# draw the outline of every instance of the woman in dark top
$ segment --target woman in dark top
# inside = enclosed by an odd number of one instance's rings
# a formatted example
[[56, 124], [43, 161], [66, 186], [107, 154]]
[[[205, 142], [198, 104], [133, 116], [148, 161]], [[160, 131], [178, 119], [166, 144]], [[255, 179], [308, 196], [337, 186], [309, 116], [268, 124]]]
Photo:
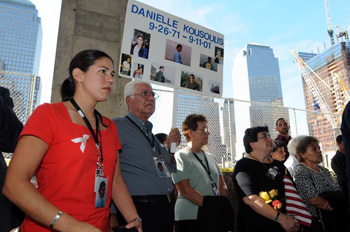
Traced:
[[[291, 216], [285, 214], [285, 204], [283, 204], [284, 194], [284, 187], [283, 176], [286, 169], [281, 162], [272, 159], [270, 155], [273, 146], [273, 142], [268, 131], [268, 127], [254, 127], [247, 129], [243, 140], [247, 156], [237, 162], [233, 175], [234, 188], [239, 199], [239, 207], [237, 215], [237, 232], [242, 231], [246, 232], [251, 231], [298, 231], [300, 227], [299, 223]], [[282, 201], [282, 207], [277, 211], [270, 205], [265, 202], [263, 198], [258, 196], [262, 192], [268, 192], [272, 190], [277, 190], [277, 200]]]

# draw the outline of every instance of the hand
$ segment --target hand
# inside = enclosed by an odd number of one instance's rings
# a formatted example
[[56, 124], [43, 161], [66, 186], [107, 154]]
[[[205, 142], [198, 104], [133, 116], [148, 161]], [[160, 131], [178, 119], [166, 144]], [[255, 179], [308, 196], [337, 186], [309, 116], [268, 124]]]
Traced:
[[134, 221], [130, 223], [125, 226], [125, 228], [129, 229], [134, 227], [139, 231], [137, 232], [142, 232], [142, 222], [140, 221]]
[[65, 232], [102, 232], [101, 230], [92, 225], [88, 223], [79, 221], [73, 217], [65, 213], [63, 213], [61, 217], [59, 219], [54, 226], [54, 230]]
[[324, 210], [329, 211], [333, 211], [333, 209], [327, 200], [326, 200], [322, 208]]
[[169, 131], [168, 142], [168, 148], [170, 149], [172, 141], [173, 142], [175, 142], [177, 147], [180, 144], [181, 140], [181, 135], [178, 129], [179, 128], [172, 128], [170, 132]]
[[279, 218], [278, 221], [281, 225], [285, 231], [290, 232], [297, 232], [299, 230], [300, 226], [300, 225], [297, 221], [293, 216], [287, 215], [281, 213]]

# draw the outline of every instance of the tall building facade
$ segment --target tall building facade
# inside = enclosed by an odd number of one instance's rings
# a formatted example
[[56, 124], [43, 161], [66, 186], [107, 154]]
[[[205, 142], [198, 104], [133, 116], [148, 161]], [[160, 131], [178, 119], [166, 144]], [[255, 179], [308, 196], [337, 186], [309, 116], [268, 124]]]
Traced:
[[275, 123], [279, 117], [289, 118], [287, 110], [283, 108], [283, 101], [282, 92], [278, 58], [274, 57], [273, 49], [268, 46], [256, 44], [247, 44], [238, 54], [234, 59], [232, 73], [234, 99], [242, 100], [246, 102], [235, 101], [235, 111], [237, 142], [237, 154], [241, 156], [244, 152], [243, 139], [245, 129], [254, 126], [262, 126], [267, 125], [270, 129], [271, 136], [276, 138]]
[[[320, 79], [313, 75], [311, 75], [316, 87], [309, 86], [303, 77], [303, 84], [305, 95], [305, 101], [307, 110], [312, 111], [318, 111], [324, 108], [328, 108], [330, 112], [321, 112], [324, 113], [333, 115], [332, 118], [327, 118], [322, 114], [308, 112], [307, 119], [310, 133], [318, 138], [321, 142], [324, 153], [333, 153], [336, 149], [335, 136], [341, 131], [339, 130], [341, 117], [344, 106], [350, 99], [349, 95], [350, 85], [350, 41], [346, 41], [335, 45], [323, 52], [314, 56], [306, 61], [306, 63], [320, 78]], [[324, 100], [322, 102], [315, 93], [317, 89]], [[302, 58], [301, 54], [299, 51], [298, 55]]]
[[[39, 68], [41, 52], [42, 34], [41, 20], [35, 7], [30, 1], [24, 0], [0, 0], [0, 59], [2, 76], [1, 74], [0, 85], [9, 88], [15, 103], [15, 113], [22, 115], [29, 115], [40, 101], [41, 89], [41, 82], [39, 77], [37, 77]], [[20, 119], [26, 122], [26, 117]]]
[[231, 99], [225, 99], [223, 103], [221, 104], [220, 105], [220, 109], [222, 120], [222, 135], [223, 141], [226, 146], [226, 152], [225, 163], [226, 163], [225, 167], [230, 167], [234, 166], [235, 162], [236, 150], [236, 137], [235, 128], [236, 128], [234, 116], [234, 101]]

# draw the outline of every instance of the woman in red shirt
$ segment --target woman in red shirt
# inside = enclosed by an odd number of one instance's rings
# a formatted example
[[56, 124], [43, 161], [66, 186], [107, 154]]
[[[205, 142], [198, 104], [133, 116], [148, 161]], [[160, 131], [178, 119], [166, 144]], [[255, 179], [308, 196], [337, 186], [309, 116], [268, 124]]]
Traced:
[[[72, 60], [69, 68], [69, 76], [63, 83], [61, 87], [62, 102], [42, 105], [35, 110], [27, 122], [21, 134], [6, 177], [3, 193], [26, 213], [26, 217], [21, 227], [21, 231], [31, 232], [52, 231], [52, 228], [59, 231], [78, 231], [109, 232], [109, 205], [112, 198], [125, 218], [130, 222], [126, 228], [136, 227], [138, 231], [142, 231], [140, 219], [121, 175], [118, 151], [121, 147], [114, 123], [100, 114], [95, 108], [97, 103], [106, 101], [110, 93], [114, 75], [113, 60], [106, 53], [96, 50], [84, 50], [76, 55]], [[29, 181], [35, 173], [39, 188], [34, 187]], [[99, 187], [103, 181], [106, 185], [102, 200]]]

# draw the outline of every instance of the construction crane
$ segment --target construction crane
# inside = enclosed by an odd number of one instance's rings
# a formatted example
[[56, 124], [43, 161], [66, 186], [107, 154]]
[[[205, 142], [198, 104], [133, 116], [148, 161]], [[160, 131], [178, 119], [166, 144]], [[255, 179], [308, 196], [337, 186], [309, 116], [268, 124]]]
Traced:
[[332, 128], [336, 128], [336, 124], [334, 116], [327, 103], [313, 79], [311, 74], [312, 74], [318, 78], [328, 89], [335, 94], [336, 94], [332, 88], [314, 72], [314, 70], [309, 67], [302, 58], [300, 58], [298, 54], [294, 51], [290, 51], [294, 56], [297, 63], [302, 76], [306, 83], [309, 87], [315, 100], [326, 118], [329, 122], [331, 124]]
[[345, 37], [345, 40], [349, 40], [348, 33], [348, 31], [347, 30], [341, 31], [339, 31], [339, 26], [336, 27], [337, 29], [338, 34], [336, 35], [337, 41], [338, 43], [338, 38]]
[[[343, 82], [340, 76], [334, 72], [331, 72], [334, 84], [334, 87], [339, 89], [339, 94], [337, 95], [335, 95], [335, 99], [338, 112], [342, 113], [340, 114], [342, 115], [346, 105], [346, 103], [350, 101], [350, 97], [349, 90], [345, 84]], [[336, 125], [338, 128], [341, 121], [339, 120]], [[342, 96], [345, 99], [343, 100], [342, 101]]]
[[324, 0], [326, 13], [327, 19], [328, 29], [327, 31], [330, 37], [331, 41], [331, 44], [333, 47], [334, 43], [334, 39], [332, 27], [331, 20], [330, 12], [328, 2], [328, 0]]

